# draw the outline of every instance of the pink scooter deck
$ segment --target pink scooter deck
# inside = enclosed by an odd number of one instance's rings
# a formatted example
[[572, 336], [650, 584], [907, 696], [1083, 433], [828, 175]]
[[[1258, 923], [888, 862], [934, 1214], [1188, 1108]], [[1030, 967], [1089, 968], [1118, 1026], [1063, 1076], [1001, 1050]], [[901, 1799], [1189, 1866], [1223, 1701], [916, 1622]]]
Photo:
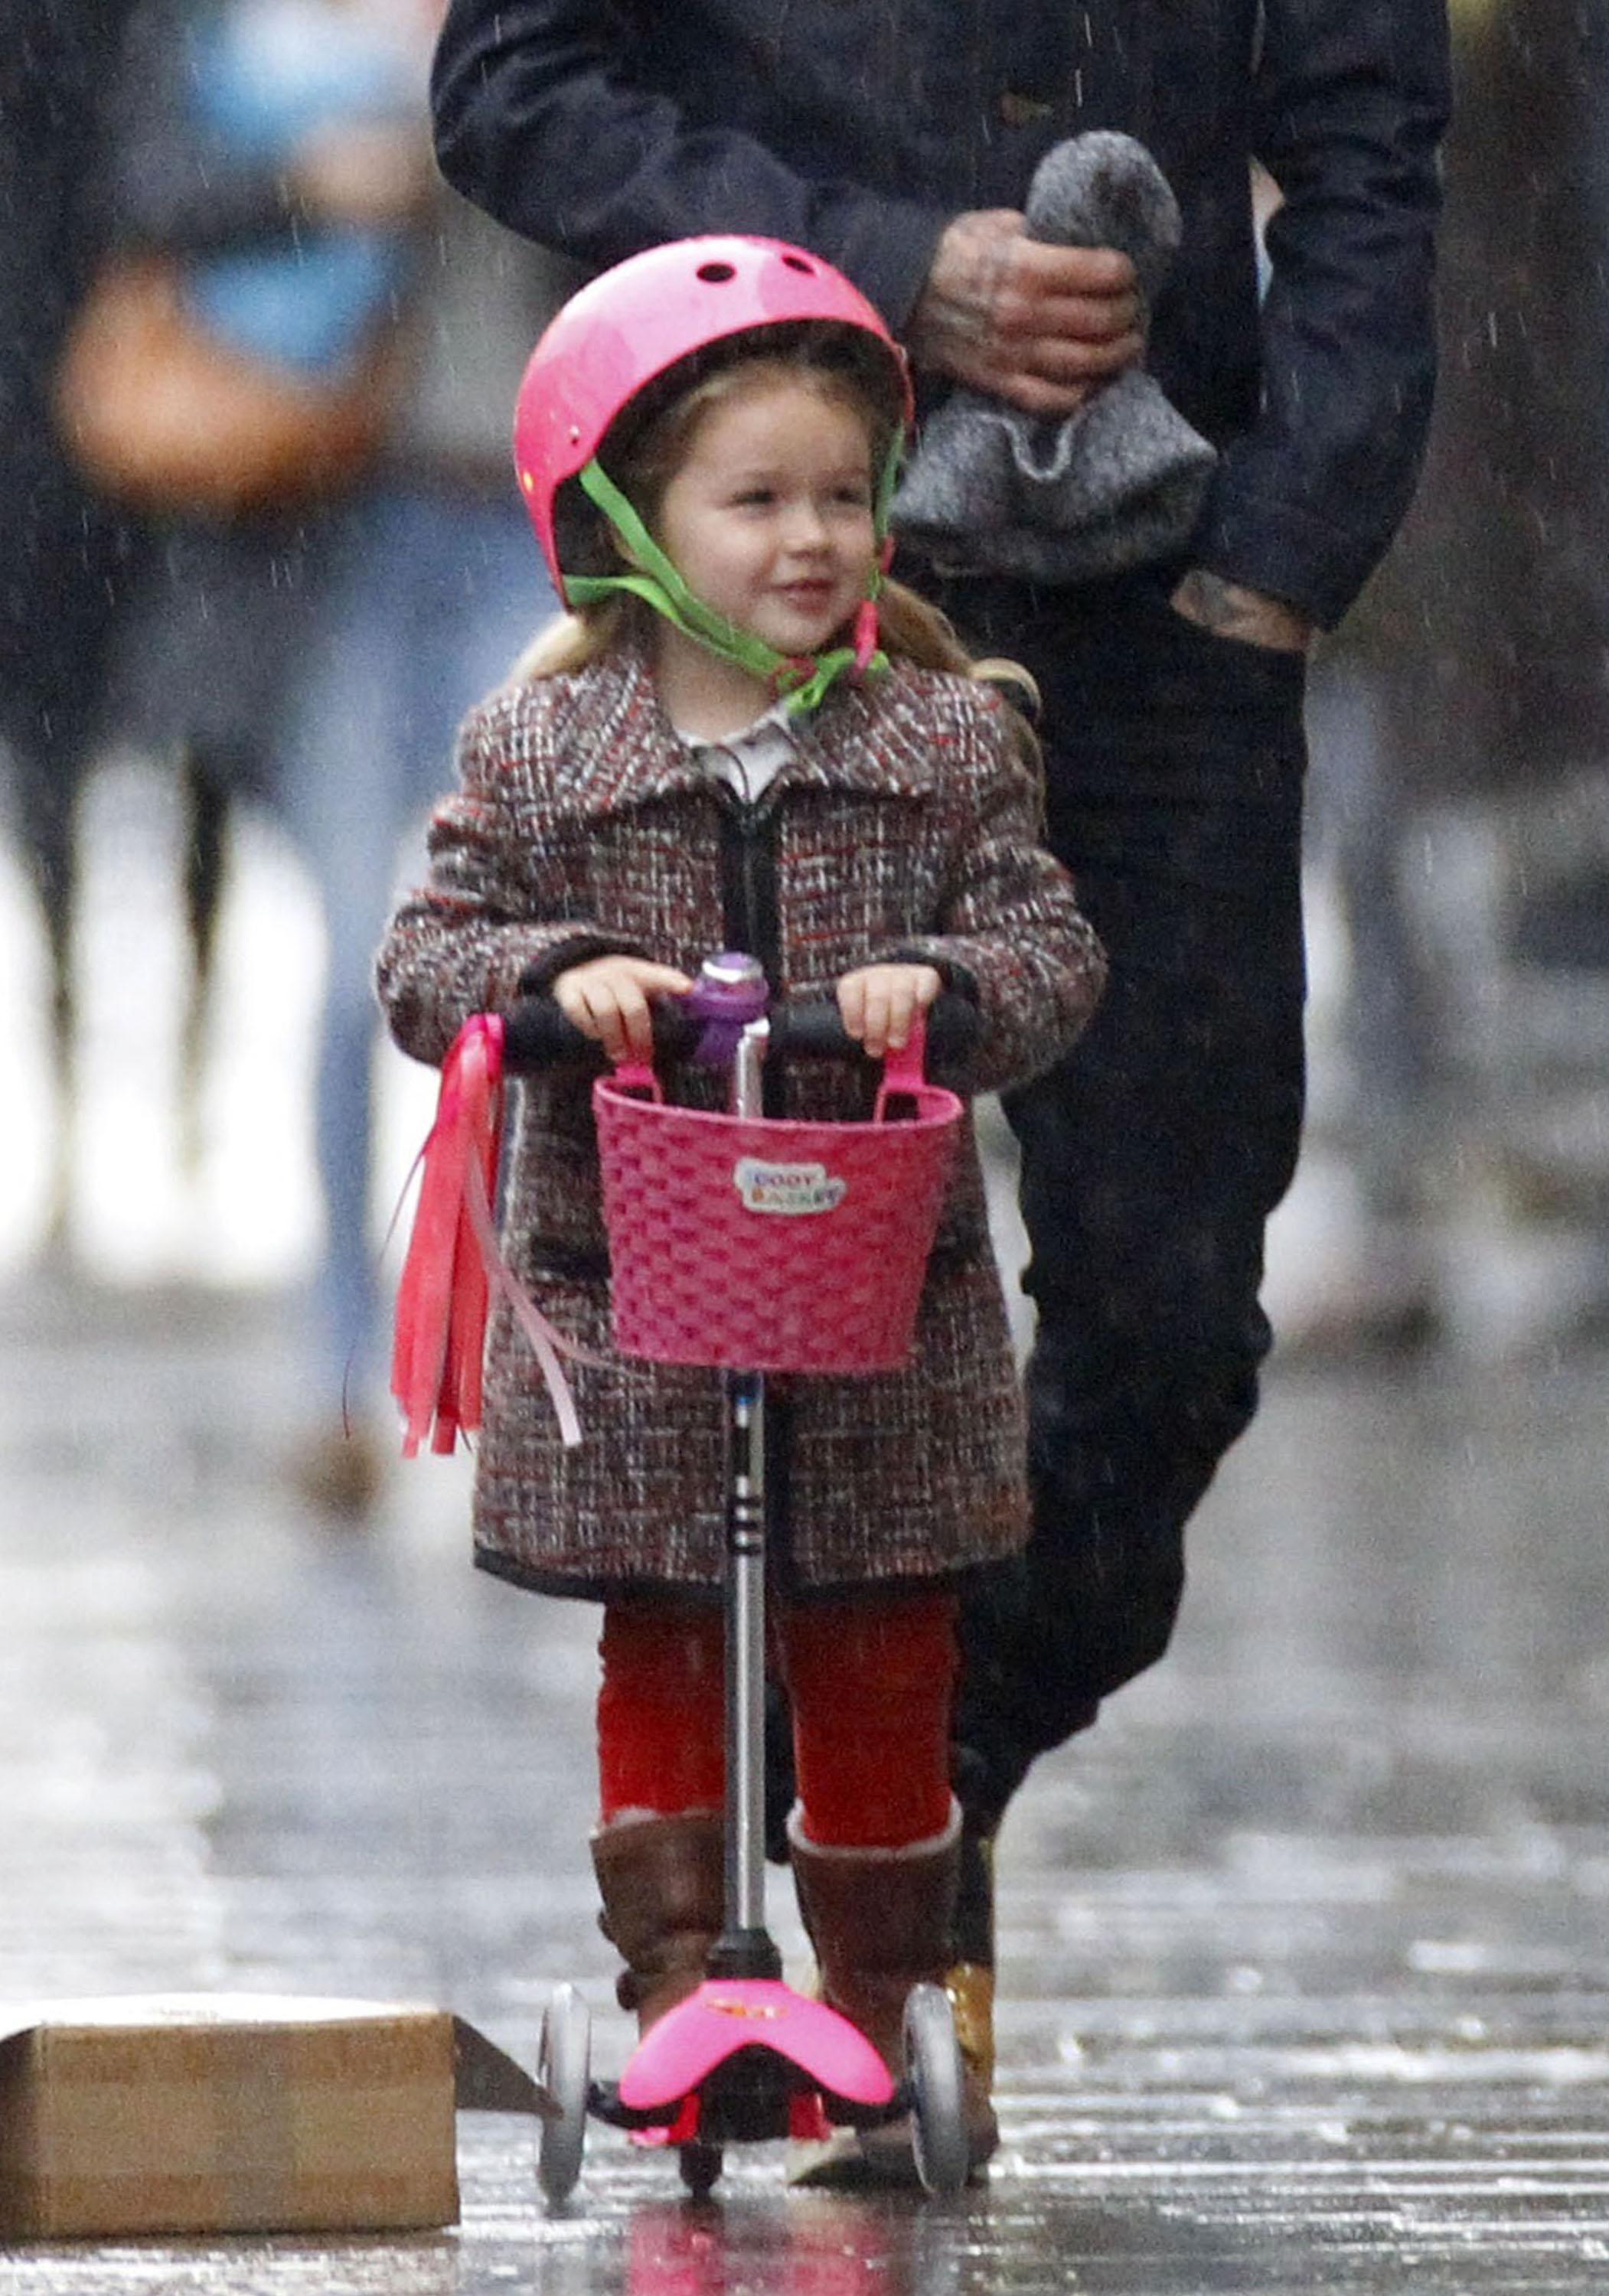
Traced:
[[670, 2107], [697, 2089], [716, 2068], [742, 2049], [759, 2045], [794, 2064], [821, 2089], [855, 2104], [877, 2107], [891, 2102], [896, 2086], [880, 2055], [862, 2033], [839, 2013], [776, 1980], [709, 1980], [654, 2024], [632, 2053], [618, 2086], [620, 2103], [637, 2111]]

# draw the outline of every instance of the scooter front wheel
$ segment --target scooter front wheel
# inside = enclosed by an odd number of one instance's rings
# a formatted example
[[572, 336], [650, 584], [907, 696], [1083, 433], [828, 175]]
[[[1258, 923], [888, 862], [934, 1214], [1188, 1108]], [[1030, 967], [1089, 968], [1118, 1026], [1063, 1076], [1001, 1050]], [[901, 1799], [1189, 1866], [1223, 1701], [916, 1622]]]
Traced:
[[965, 2108], [964, 2071], [950, 2001], [941, 1987], [926, 1983], [912, 1988], [904, 2013], [907, 2061], [914, 2094], [911, 2128], [915, 2165], [923, 2186], [931, 2195], [956, 2194], [965, 2185], [971, 2164]]
[[552, 2118], [543, 2119], [538, 2145], [538, 2175], [542, 2192], [550, 2203], [558, 2204], [569, 2197], [579, 2177], [583, 2156], [590, 2075], [590, 2012], [575, 1987], [567, 1983], [558, 1987], [545, 2013], [538, 2052], [538, 2076], [558, 2111]]
[[694, 2141], [678, 2147], [678, 2168], [682, 2182], [693, 2198], [699, 2199], [708, 2196], [721, 2175], [724, 2158], [720, 2146]]

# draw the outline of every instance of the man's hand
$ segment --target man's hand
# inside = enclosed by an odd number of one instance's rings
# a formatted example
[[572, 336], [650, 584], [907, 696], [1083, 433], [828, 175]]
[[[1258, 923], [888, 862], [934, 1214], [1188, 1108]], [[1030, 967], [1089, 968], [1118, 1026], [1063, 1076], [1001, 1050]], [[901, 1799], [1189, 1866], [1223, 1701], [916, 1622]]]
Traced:
[[1069, 248], [1032, 240], [1015, 209], [965, 212], [951, 223], [939, 241], [929, 277], [906, 332], [915, 363], [1038, 414], [1056, 418], [1073, 413], [1100, 383], [1139, 359], [1145, 350], [1140, 299], [1132, 263], [1116, 250]]
[[1191, 570], [1182, 578], [1172, 594], [1171, 604], [1177, 612], [1220, 636], [1279, 652], [1307, 652], [1315, 635], [1313, 624], [1287, 604], [1200, 568]]

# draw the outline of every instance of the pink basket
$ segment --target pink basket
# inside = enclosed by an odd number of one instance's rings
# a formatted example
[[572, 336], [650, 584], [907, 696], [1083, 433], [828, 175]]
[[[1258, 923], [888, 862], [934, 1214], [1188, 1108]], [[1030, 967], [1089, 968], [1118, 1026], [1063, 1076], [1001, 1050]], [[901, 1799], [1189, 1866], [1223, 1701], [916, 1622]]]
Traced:
[[887, 1062], [874, 1120], [857, 1123], [740, 1118], [667, 1105], [649, 1069], [622, 1068], [594, 1086], [605, 1217], [612, 1243], [613, 1338], [621, 1353], [663, 1362], [762, 1371], [842, 1374], [897, 1369], [907, 1357], [926, 1266], [965, 1110], [956, 1095], [924, 1080], [918, 1046]]

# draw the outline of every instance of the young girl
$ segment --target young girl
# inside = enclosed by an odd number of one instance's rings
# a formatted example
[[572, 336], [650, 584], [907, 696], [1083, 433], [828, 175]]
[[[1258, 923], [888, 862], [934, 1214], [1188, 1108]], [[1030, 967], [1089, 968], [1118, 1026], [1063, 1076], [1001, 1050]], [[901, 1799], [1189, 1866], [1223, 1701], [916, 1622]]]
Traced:
[[[720, 947], [756, 955], [777, 997], [831, 997], [869, 1054], [899, 1046], [942, 986], [974, 1000], [982, 1023], [974, 1086], [1015, 1084], [1066, 1049], [1099, 994], [1104, 962], [1063, 872], [1036, 843], [1039, 797], [1027, 732], [929, 609], [881, 576], [884, 514], [910, 400], [902, 358], [871, 306], [817, 258], [769, 242], [714, 237], [658, 248], [593, 281], [559, 314], [530, 361], [515, 430], [518, 472], [555, 585], [571, 611], [464, 730], [460, 791], [433, 818], [431, 883], [398, 908], [380, 956], [381, 996], [403, 1049], [439, 1063], [467, 1016], [548, 994], [612, 1057], [648, 1052], [652, 1002], [686, 990], [703, 955]], [[951, 1182], [907, 1367], [867, 1378], [769, 1381], [776, 1657], [793, 1712], [799, 1799], [790, 1826], [793, 1866], [826, 1998], [862, 2027], [898, 2072], [905, 1995], [946, 1972], [959, 1834], [947, 1766], [957, 1576], [1015, 1551], [1026, 1537], [1024, 1438], [1014, 1364], [970, 1135]], [[628, 1963], [620, 1994], [645, 2026], [694, 1988], [723, 1918], [722, 1420], [719, 1374], [612, 1357], [596, 1152], [585, 1079], [541, 1074], [528, 1080], [506, 1178], [505, 1249], [559, 1325], [606, 1359], [575, 1371], [584, 1443], [566, 1450], [507, 1313], [493, 1320], [474, 1501], [478, 1562], [525, 1587], [603, 1602], [599, 1823], [593, 1845], [605, 1930]], [[825, 1062], [765, 1078], [777, 1114], [861, 1115], [865, 1084]], [[996, 2142], [985, 2070], [972, 2073], [968, 2120], [978, 2161]], [[677, 1096], [695, 1101], [719, 1087], [689, 1076]]]

